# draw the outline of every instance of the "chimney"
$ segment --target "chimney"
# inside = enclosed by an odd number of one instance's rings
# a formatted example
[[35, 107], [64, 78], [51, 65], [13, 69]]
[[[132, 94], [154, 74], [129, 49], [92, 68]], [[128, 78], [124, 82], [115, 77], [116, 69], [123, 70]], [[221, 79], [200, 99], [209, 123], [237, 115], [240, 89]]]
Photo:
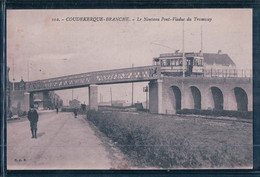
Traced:
[[218, 50], [218, 53], [219, 55], [223, 53], [222, 52], [221, 50]]

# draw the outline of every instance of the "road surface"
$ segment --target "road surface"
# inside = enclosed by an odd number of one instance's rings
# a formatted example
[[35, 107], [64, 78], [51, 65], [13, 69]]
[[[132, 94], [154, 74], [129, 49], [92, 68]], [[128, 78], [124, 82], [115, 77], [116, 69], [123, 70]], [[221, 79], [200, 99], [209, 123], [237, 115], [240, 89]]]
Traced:
[[42, 112], [40, 115], [38, 125], [38, 139], [32, 139], [31, 136], [29, 121], [25, 118], [7, 123], [7, 167], [9, 170], [14, 169], [101, 169], [120, 168], [120, 165], [127, 166], [123, 156], [112, 144], [106, 137], [101, 134], [86, 121], [82, 115], [75, 119], [72, 113], [60, 113], [56, 114], [55, 112]]

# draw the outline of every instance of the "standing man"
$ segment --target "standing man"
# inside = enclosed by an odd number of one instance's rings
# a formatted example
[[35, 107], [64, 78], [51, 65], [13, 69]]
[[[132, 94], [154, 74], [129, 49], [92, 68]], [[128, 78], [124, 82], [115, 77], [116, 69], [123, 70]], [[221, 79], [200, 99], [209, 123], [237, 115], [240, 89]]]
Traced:
[[73, 112], [74, 112], [74, 117], [77, 118], [77, 109], [75, 108]]
[[58, 106], [56, 106], [56, 112], [58, 115], [59, 110]]
[[32, 105], [31, 104], [30, 109], [28, 112], [28, 118], [30, 122], [30, 125], [32, 134], [32, 138], [37, 138], [37, 129], [38, 115], [37, 111], [34, 109], [34, 105]]

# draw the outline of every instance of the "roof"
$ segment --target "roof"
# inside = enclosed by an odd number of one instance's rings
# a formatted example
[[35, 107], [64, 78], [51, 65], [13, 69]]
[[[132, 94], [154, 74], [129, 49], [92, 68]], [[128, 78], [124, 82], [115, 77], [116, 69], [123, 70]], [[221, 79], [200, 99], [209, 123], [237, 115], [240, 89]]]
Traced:
[[203, 53], [204, 61], [205, 63], [209, 65], [213, 65], [214, 63], [218, 65], [222, 65], [227, 66], [231, 65], [235, 66], [235, 64], [232, 60], [228, 55], [229, 54], [225, 54], [211, 53]]
[[[230, 65], [235, 66], [235, 64], [232, 59], [227, 55], [229, 54], [215, 53], [203, 53], [204, 61], [206, 64], [211, 65], [215, 64], [220, 65], [228, 66]], [[166, 53], [164, 54], [160, 54], [160, 57], [158, 58], [154, 58], [154, 61], [159, 60], [159, 58], [179, 57], [182, 57], [182, 53]], [[188, 52], [190, 53], [185, 53], [185, 55], [186, 57], [201, 56], [201, 53]]]

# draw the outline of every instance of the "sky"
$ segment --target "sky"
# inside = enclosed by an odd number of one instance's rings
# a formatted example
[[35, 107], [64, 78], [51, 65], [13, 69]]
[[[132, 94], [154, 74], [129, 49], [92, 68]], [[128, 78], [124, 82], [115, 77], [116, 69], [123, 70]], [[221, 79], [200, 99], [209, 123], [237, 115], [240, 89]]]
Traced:
[[[131, 67], [132, 65], [137, 66], [143, 66], [152, 65], [152, 58], [158, 56], [162, 53], [168, 53], [173, 52], [178, 49], [182, 51], [182, 34], [184, 25], [184, 43], [186, 52], [198, 52], [201, 48], [201, 28], [202, 32], [203, 53], [215, 53], [219, 50], [229, 55], [236, 64], [238, 69], [252, 69], [252, 9], [246, 9], [143, 9], [136, 10], [130, 9], [118, 10], [107, 9], [98, 10], [7, 10], [7, 64], [10, 68], [10, 80], [20, 81], [21, 77], [26, 81], [30, 81], [55, 77], [101, 70], [105, 70]], [[111, 85], [99, 86], [99, 96], [102, 95], [104, 101], [110, 101], [110, 87], [112, 90], [114, 100], [125, 100], [131, 103], [131, 84], [119, 84]], [[73, 17], [102, 17], [105, 19], [108, 17], [129, 17], [129, 21], [67, 21]], [[149, 83], [134, 83], [134, 101], [145, 101], [145, 95], [142, 88]], [[73, 98], [77, 98], [83, 103], [88, 103], [88, 88], [82, 88], [73, 90]], [[72, 90], [56, 91], [66, 103], [72, 98]], [[158, 21], [144, 21], [144, 18], [157, 19], [161, 19]], [[205, 19], [208, 21], [195, 21], [195, 17]], [[173, 18], [177, 19], [182, 18], [186, 20], [180, 21], [172, 20]], [[171, 18], [170, 22], [162, 19]], [[186, 21], [189, 16], [192, 21]]]

